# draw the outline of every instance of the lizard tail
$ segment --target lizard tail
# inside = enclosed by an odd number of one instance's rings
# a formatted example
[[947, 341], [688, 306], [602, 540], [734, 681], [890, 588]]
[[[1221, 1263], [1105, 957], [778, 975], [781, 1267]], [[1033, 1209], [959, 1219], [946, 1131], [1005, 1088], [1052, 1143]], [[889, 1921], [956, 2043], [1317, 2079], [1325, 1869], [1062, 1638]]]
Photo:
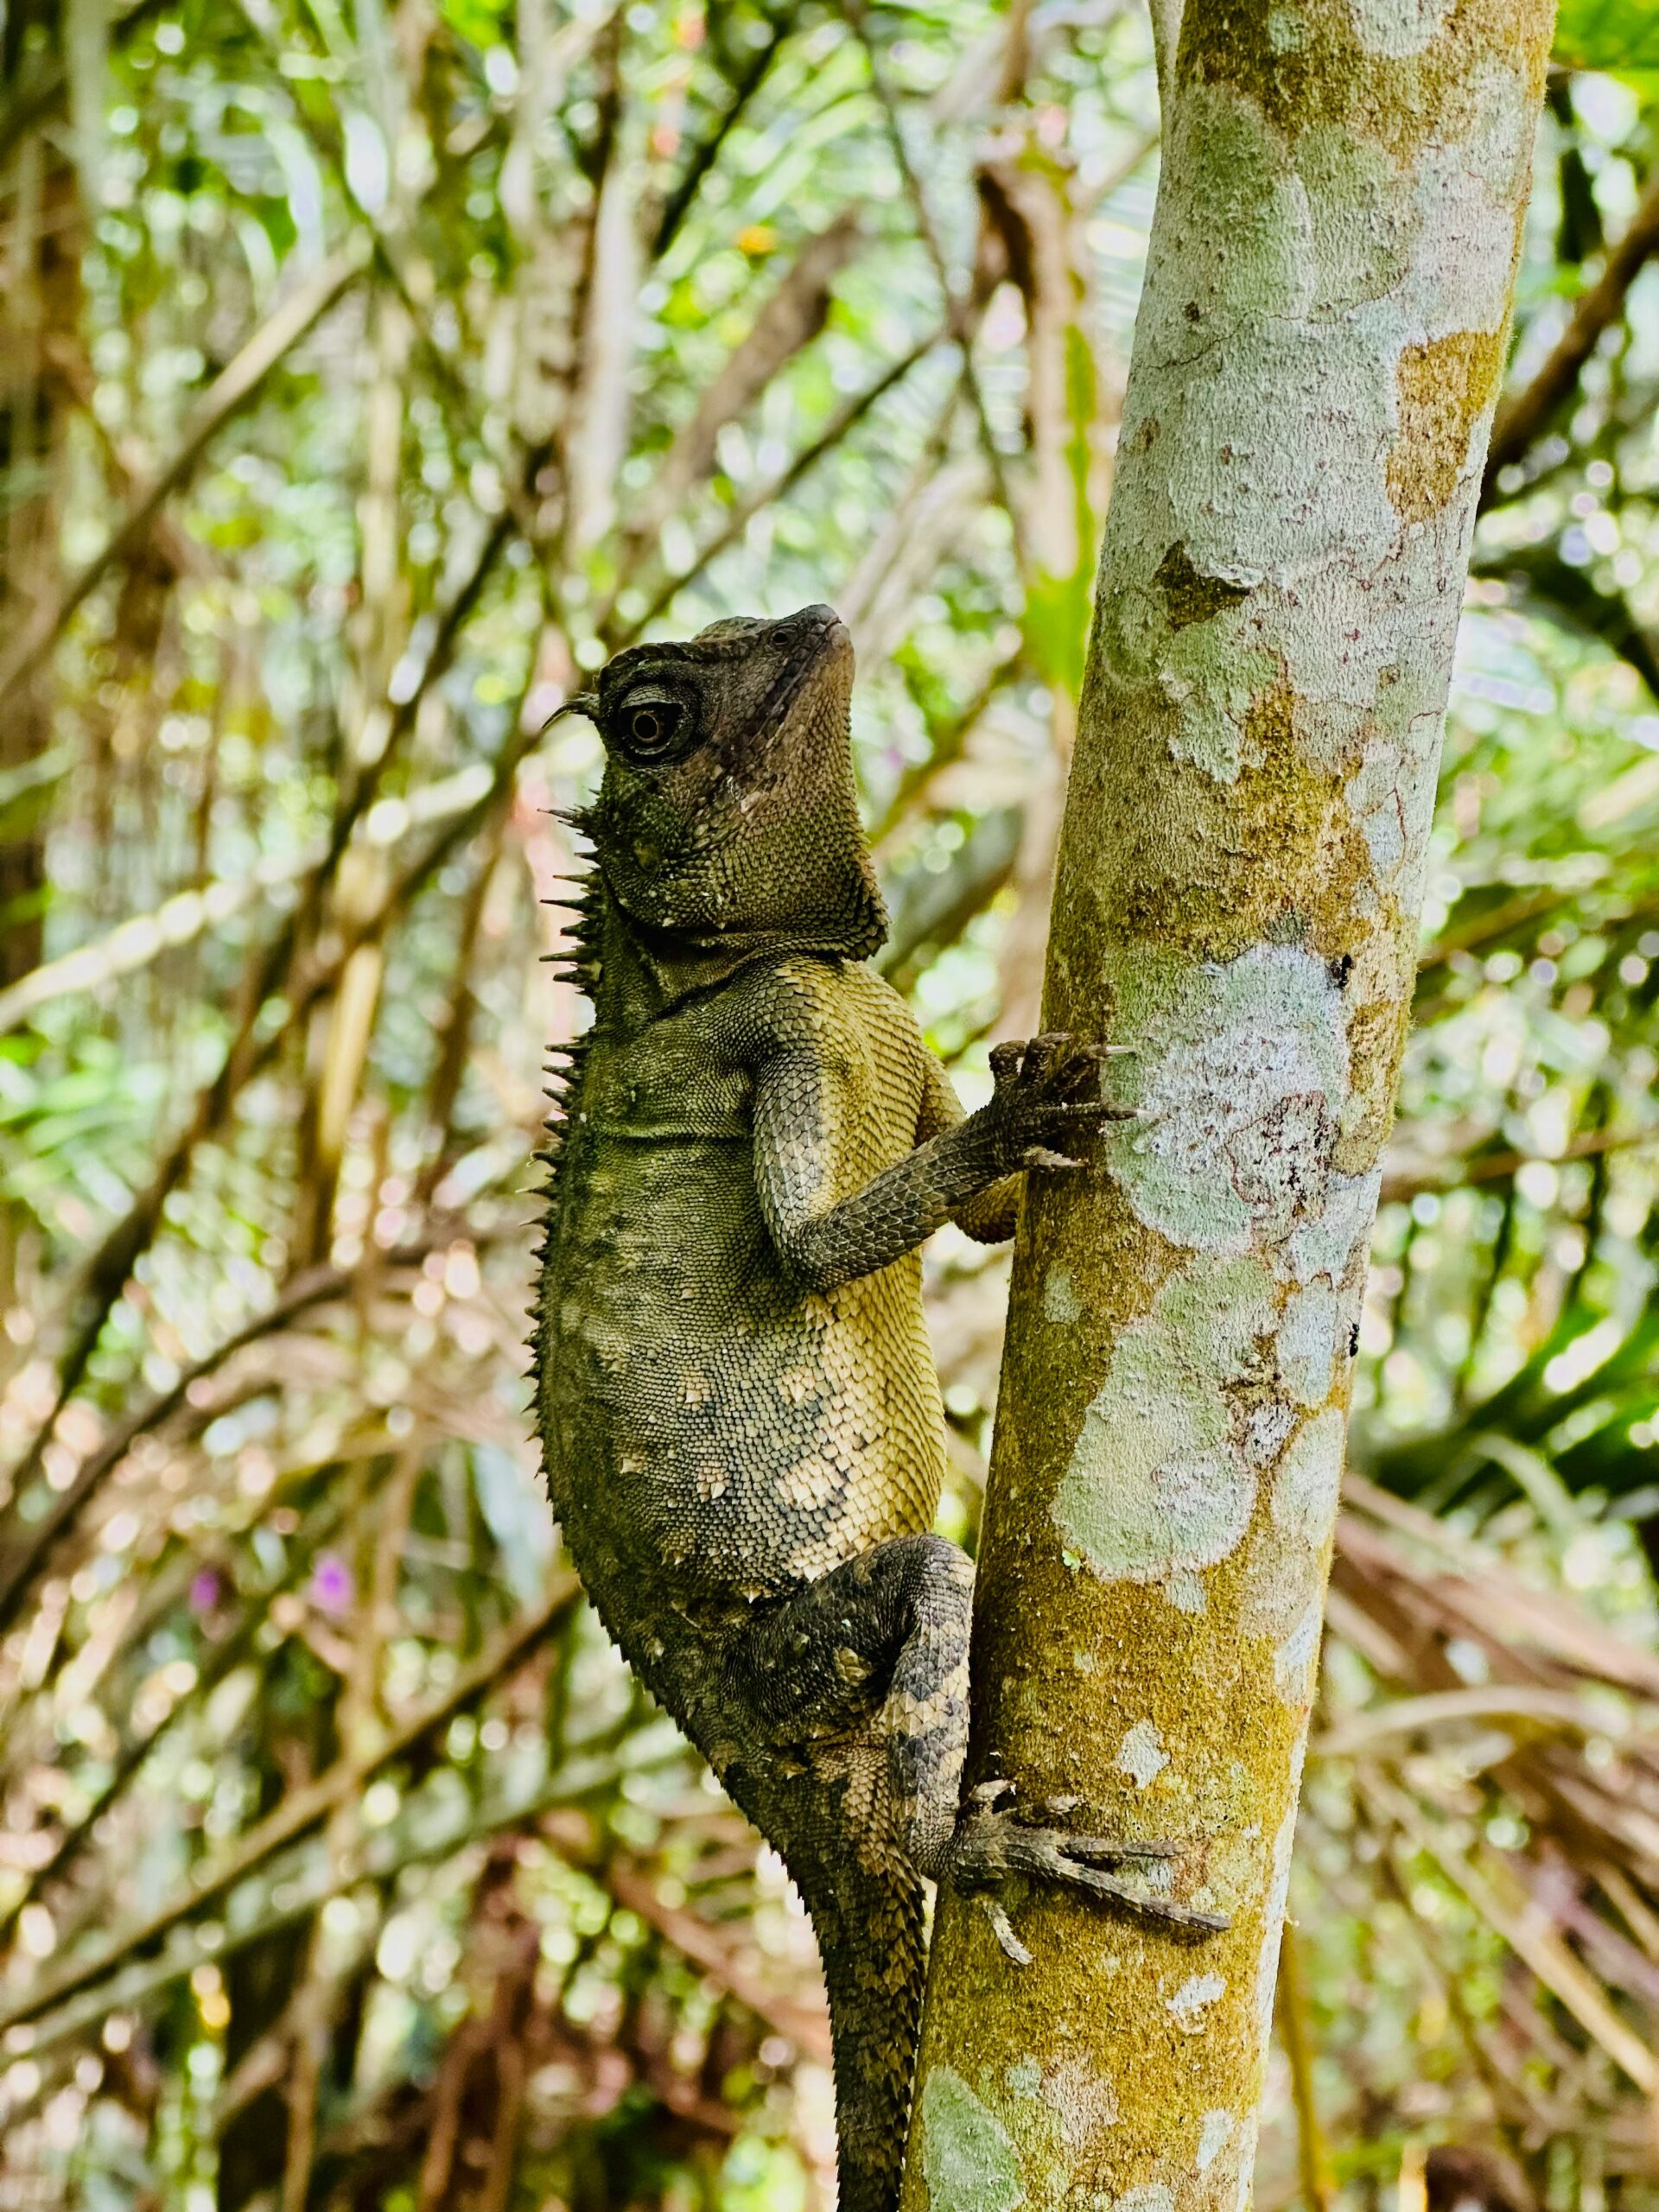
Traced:
[[899, 2198], [925, 1975], [924, 1893], [920, 1878], [897, 1853], [876, 1873], [848, 1853], [824, 1892], [806, 1897], [819, 1945], [830, 2011], [838, 2138], [838, 2212], [893, 2212]]

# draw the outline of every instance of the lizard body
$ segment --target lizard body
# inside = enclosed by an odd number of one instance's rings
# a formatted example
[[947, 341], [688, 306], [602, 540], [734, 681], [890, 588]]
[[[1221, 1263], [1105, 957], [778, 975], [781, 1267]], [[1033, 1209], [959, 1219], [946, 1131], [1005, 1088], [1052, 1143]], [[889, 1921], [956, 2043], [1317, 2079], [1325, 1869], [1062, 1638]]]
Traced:
[[943, 1407], [921, 1310], [919, 1244], [948, 1217], [988, 1242], [1012, 1234], [1021, 1170], [1074, 1166], [1065, 1146], [1109, 1116], [1091, 1090], [1096, 1058], [1057, 1038], [996, 1050], [995, 1099], [966, 1118], [904, 1001], [867, 965], [887, 926], [858, 817], [849, 744], [851, 643], [830, 609], [814, 607], [785, 620], [721, 622], [687, 643], [627, 648], [572, 706], [596, 719], [607, 750], [601, 795], [579, 820], [596, 850], [571, 936], [594, 1015], [559, 1088], [546, 1244], [535, 1323], [537, 1414], [552, 1503], [590, 1597], [624, 1655], [783, 1859], [814, 1921], [831, 2006], [842, 2212], [890, 2212], [897, 2199], [924, 1980], [925, 1880], [995, 1881], [1015, 1871], [1075, 1881], [1179, 1920], [1190, 1916], [1127, 1892], [1096, 1862], [1135, 1854], [958, 1803], [967, 1737], [970, 1561], [931, 1530], [944, 1470]]

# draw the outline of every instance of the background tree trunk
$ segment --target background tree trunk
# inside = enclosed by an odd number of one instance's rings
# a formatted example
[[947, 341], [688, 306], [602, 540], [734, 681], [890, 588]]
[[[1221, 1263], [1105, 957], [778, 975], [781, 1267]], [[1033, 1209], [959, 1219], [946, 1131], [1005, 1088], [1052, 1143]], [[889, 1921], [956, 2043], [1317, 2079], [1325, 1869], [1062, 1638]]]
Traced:
[[1553, 20], [1548, 0], [1187, 0], [1166, 124], [1166, 149], [1062, 842], [1047, 982], [1048, 1024], [1131, 1046], [1108, 1081], [1144, 1117], [1109, 1140], [1110, 1179], [1053, 1180], [1034, 1191], [1021, 1229], [979, 1579], [971, 1782], [1013, 1778], [1023, 1798], [1081, 1797], [1069, 1824], [1180, 1847], [1164, 1885], [1180, 1902], [1230, 1914], [1229, 1933], [1196, 1940], [1071, 1894], [1034, 1893], [1013, 1911], [1034, 1962], [1014, 1967], [973, 1898], [941, 1897], [906, 2202], [947, 2212], [1084, 2205], [1153, 2212], [1247, 2202], [1369, 1240], [1410, 999], [1441, 725]]

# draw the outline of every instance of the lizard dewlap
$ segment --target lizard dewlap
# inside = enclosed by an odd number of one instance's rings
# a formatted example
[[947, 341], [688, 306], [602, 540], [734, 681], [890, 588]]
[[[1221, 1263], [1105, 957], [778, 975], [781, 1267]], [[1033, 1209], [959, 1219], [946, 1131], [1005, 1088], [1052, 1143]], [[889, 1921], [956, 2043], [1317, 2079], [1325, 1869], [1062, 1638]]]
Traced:
[[1096, 1096], [1098, 1052], [1058, 1036], [996, 1048], [991, 1103], [967, 1118], [903, 1001], [868, 966], [887, 922], [858, 818], [849, 732], [853, 649], [833, 611], [815, 606], [782, 620], [724, 620], [688, 642], [639, 645], [618, 655], [573, 706], [598, 723], [607, 759], [600, 795], [579, 822], [595, 849], [575, 924], [573, 970], [594, 1012], [557, 1088], [548, 1226], [534, 1329], [538, 1420], [552, 1503], [591, 1598], [621, 1650], [786, 1863], [814, 1921], [831, 2005], [842, 2212], [888, 2212], [898, 2195], [924, 1978], [924, 1880], [991, 1884], [1014, 1872], [1073, 1881], [1173, 1919], [1213, 1923], [1128, 1889], [1098, 1863], [1135, 1854], [977, 1802], [957, 1817], [967, 1726], [970, 1561], [930, 1531], [944, 1471], [944, 1410], [921, 1311], [919, 1245], [948, 1218], [986, 1242], [1011, 1234], [1022, 1172], [1077, 1168], [1071, 1148], [1113, 1114]]

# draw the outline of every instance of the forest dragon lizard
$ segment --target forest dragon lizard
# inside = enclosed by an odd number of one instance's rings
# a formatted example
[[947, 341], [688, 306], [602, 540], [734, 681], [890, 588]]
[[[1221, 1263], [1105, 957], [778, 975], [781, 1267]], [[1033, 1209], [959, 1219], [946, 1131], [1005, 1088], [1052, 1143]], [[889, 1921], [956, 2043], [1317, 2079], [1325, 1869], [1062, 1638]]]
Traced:
[[[1103, 1870], [1159, 1851], [1073, 1834], [993, 1783], [958, 1803], [967, 1741], [971, 1563], [931, 1529], [946, 1462], [941, 1395], [922, 1316], [918, 1246], [947, 1219], [988, 1243], [1011, 1235], [1022, 1172], [1076, 1168], [1071, 1145], [1114, 1116], [1098, 1096], [1099, 1052], [1054, 1035], [994, 1051], [995, 1096], [966, 1117], [905, 1003], [869, 967], [887, 924], [858, 817], [850, 750], [851, 641], [831, 609], [814, 606], [783, 620], [722, 620], [689, 642], [630, 646], [567, 707], [596, 721], [607, 757], [599, 798], [576, 819], [595, 851], [577, 902], [570, 973], [593, 999], [594, 1019], [556, 1086], [549, 1220], [535, 1328], [538, 1421], [552, 1502], [592, 1600], [624, 1655], [784, 1860], [810, 1912], [831, 2007], [842, 2212], [889, 2212], [898, 2196], [923, 1989], [925, 1879], [994, 1889], [1012, 1874], [1066, 1880], [1188, 1926], [1220, 1925]], [[992, 1911], [1006, 1948], [1021, 1954], [1000, 1900]]]

